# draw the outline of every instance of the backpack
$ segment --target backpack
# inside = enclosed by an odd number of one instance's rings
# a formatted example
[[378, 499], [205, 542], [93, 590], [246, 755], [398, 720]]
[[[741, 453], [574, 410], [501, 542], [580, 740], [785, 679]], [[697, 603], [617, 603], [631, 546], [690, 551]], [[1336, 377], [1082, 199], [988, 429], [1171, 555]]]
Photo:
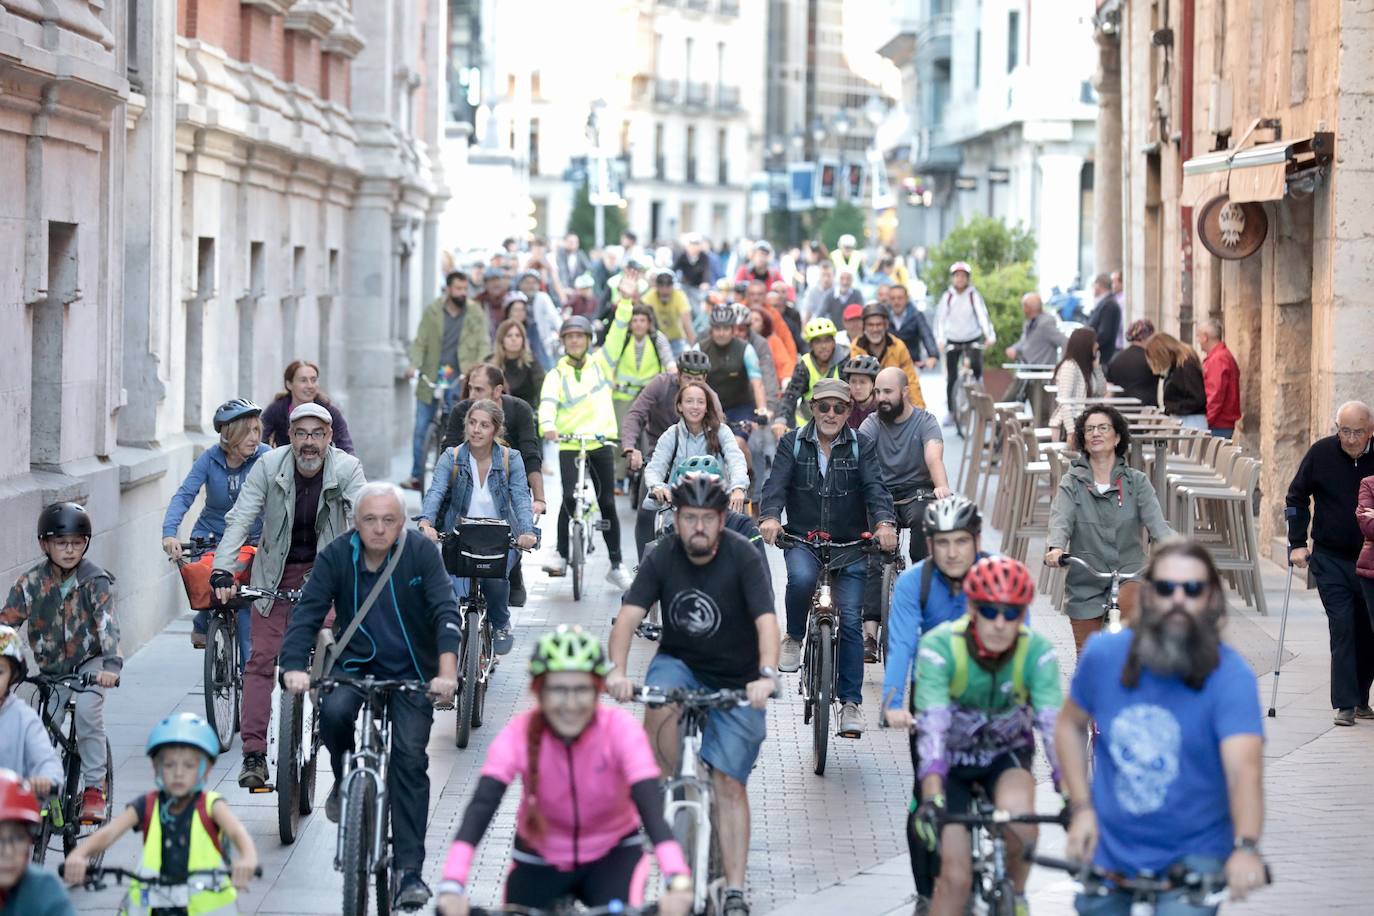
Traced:
[[[218, 854], [224, 858], [223, 838], [219, 829], [214, 823], [210, 815], [205, 792], [200, 791], [195, 806], [196, 815], [205, 831], [210, 837]], [[146, 836], [148, 823], [158, 799], [159, 790], [151, 790], [144, 796], [140, 820], [142, 831]]]
[[[952, 624], [953, 637], [950, 642], [954, 662], [949, 691], [951, 699], [959, 699], [967, 691], [970, 659], [965, 635], [972, 620], [966, 616]], [[1012, 693], [1018, 704], [1023, 705], [1028, 702], [1029, 696], [1025, 683], [1025, 669], [1030, 646], [1029, 629], [1022, 623], [1012, 658]]]

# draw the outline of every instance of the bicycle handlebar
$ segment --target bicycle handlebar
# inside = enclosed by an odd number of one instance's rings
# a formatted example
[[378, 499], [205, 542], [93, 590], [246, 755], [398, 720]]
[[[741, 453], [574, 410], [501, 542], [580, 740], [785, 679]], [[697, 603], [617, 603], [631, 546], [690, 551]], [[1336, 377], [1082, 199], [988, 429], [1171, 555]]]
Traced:
[[[1210, 899], [1219, 891], [1223, 891], [1227, 883], [1224, 871], [1209, 873], [1200, 872], [1179, 861], [1171, 866], [1160, 876], [1148, 871], [1132, 877], [1104, 869], [1089, 862], [1077, 862], [1059, 858], [1030, 854], [1026, 859], [1035, 864], [1067, 872], [1083, 884], [1085, 893], [1103, 895], [1117, 889], [1130, 893], [1158, 894], [1176, 890], [1183, 890], [1191, 895], [1205, 896], [1210, 903], [1219, 903], [1220, 899]], [[1272, 884], [1272, 874], [1267, 862], [1264, 867], [1264, 884]]]
[[1101, 572], [1097, 570], [1081, 558], [1067, 553], [1061, 555], [1059, 566], [1063, 567], [1073, 565], [1078, 567], [1097, 578], [1105, 581], [1117, 578], [1124, 582], [1138, 578], [1144, 569], [1129, 573], [1119, 570]]
[[1002, 809], [993, 809], [989, 811], [974, 813], [945, 813], [939, 817], [940, 825], [951, 824], [974, 826], [998, 826], [1012, 824], [1053, 824], [1066, 825], [1065, 815], [1063, 813], [1052, 815], [1037, 814], [1017, 815]]
[[90, 692], [90, 688], [98, 687], [96, 673], [87, 672], [55, 676], [38, 674], [26, 678], [29, 682], [42, 687], [66, 687], [75, 692]]
[[824, 532], [812, 531], [805, 538], [799, 537], [784, 530], [779, 533], [779, 541], [805, 547], [815, 550], [824, 547], [834, 550], [861, 547], [879, 549], [877, 541], [870, 532], [865, 532], [859, 539], [842, 542], [830, 540]]
[[257, 600], [261, 599], [284, 600], [294, 604], [300, 600], [303, 593], [303, 589], [295, 589], [281, 590], [264, 587], [247, 585], [240, 585], [235, 597], [239, 599]]
[[[640, 907], [635, 907], [615, 901], [608, 905], [576, 910], [582, 916], [657, 916], [659, 908], [656, 902]], [[473, 906], [469, 911], [472, 916], [560, 916], [564, 911], [560, 909], [549, 910], [509, 905], [490, 908]]]
[[339, 687], [353, 687], [368, 692], [406, 692], [429, 693], [429, 682], [410, 679], [380, 679], [368, 675], [361, 677], [331, 675], [311, 680], [311, 687], [326, 692]]
[[[532, 548], [525, 548], [517, 545], [517, 536], [508, 536], [508, 547], [523, 552], [531, 552], [539, 547], [542, 543], [542, 530], [536, 526], [532, 532], [536, 538], [536, 546]], [[437, 541], [442, 542], [455, 536], [458, 531], [440, 531], [436, 528]], [[418, 522], [426, 518], [421, 515], [411, 516], [412, 521]]]
[[747, 692], [741, 689], [698, 689], [676, 688], [666, 689], [647, 685], [643, 685], [636, 688], [631, 700], [652, 707], [662, 706], [672, 703], [679, 704], [686, 708], [710, 709], [714, 708], [727, 709], [750, 705]]
[[[125, 879], [134, 880], [148, 886], [165, 887], [178, 887], [190, 884], [193, 879], [200, 878], [215, 881], [232, 878], [232, 871], [228, 869], [216, 869], [188, 871], [186, 881], [178, 882], [167, 881], [158, 876], [146, 876], [132, 870], [116, 866], [102, 865], [88, 867], [83, 883], [86, 888], [101, 889], [104, 885], [100, 882], [100, 878], [111, 877], [118, 883]], [[65, 877], [65, 863], [60, 863], [57, 870], [59, 877]], [[254, 877], [262, 877], [263, 873], [262, 866], [257, 866], [254, 871]]]

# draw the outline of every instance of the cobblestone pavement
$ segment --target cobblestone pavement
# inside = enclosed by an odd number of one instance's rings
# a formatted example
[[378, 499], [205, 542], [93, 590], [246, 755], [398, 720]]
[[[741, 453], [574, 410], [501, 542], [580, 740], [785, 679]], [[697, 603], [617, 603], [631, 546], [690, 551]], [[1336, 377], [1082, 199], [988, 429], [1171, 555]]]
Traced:
[[[911, 773], [905, 739], [873, 727], [858, 741], [834, 740], [825, 777], [810, 771], [809, 731], [802, 726], [795, 675], [788, 675], [783, 697], [770, 706], [769, 738], [750, 784], [754, 823], [750, 855], [750, 889], [755, 913], [782, 916], [851, 916], [910, 912], [911, 887], [902, 832]], [[1365, 864], [1374, 802], [1374, 725], [1333, 729], [1327, 697], [1326, 631], [1315, 593], [1295, 589], [1277, 719], [1266, 719], [1268, 816], [1264, 845], [1278, 882], [1254, 901], [1227, 911], [1244, 914], [1369, 913], [1374, 874]], [[574, 604], [569, 579], [551, 580], [536, 570], [550, 548], [528, 565], [529, 606], [516, 611], [516, 649], [496, 675], [488, 697], [488, 725], [476, 731], [467, 751], [454, 748], [452, 713], [437, 720], [430, 742], [431, 808], [426, 879], [434, 884], [444, 853], [472, 789], [487, 745], [505, 720], [527, 703], [523, 665], [534, 634], [552, 623], [578, 622], [605, 636], [618, 599], [605, 581], [604, 544], [591, 558], [588, 596]], [[256, 838], [265, 874], [241, 900], [241, 913], [318, 914], [339, 912], [340, 879], [332, 866], [335, 832], [321, 811], [304, 820], [297, 843], [285, 848], [276, 837], [275, 796], [250, 796], [234, 782], [241, 760], [237, 739], [210, 775], [212, 787], [224, 793]], [[188, 647], [189, 615], [176, 621], [127, 661], [123, 683], [106, 704], [116, 766], [116, 801], [122, 805], [152, 786], [143, 746], [150, 724], [173, 710], [202, 711], [200, 654]], [[1261, 618], [1242, 608], [1233, 620], [1231, 634], [1257, 671], [1271, 669], [1283, 594], [1282, 573], [1274, 567], [1265, 575], [1273, 617]], [[495, 901], [513, 835], [516, 792], [510, 792], [480, 848], [472, 882], [478, 902]], [[1072, 887], [1058, 874], [1036, 872], [1030, 890], [1034, 913], [1071, 913]], [[1072, 653], [1068, 622], [1041, 599], [1033, 611], [1035, 625], [1055, 642], [1067, 673]], [[79, 909], [110, 912], [118, 905], [117, 891], [77, 894]], [[868, 666], [863, 694], [871, 722], [877, 706], [881, 669]], [[110, 853], [111, 863], [134, 864], [138, 840], [127, 836]], [[1041, 847], [1051, 853], [1062, 846], [1062, 832], [1046, 827]], [[651, 649], [640, 644], [631, 659], [631, 671], [642, 674]], [[1041, 809], [1057, 809], [1041, 764]], [[629, 514], [621, 512], [628, 555], [634, 555]], [[784, 582], [781, 556], [771, 551], [776, 584]], [[1271, 675], [1257, 680], [1267, 708]], [[926, 396], [939, 398], [940, 381], [930, 377]], [[328, 777], [320, 779], [316, 800], [322, 807]]]

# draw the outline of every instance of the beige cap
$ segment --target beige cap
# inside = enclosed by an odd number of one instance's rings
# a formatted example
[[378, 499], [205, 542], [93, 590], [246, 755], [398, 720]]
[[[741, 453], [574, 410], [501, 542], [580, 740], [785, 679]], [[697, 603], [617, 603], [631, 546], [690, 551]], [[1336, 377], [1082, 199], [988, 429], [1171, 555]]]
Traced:
[[326, 407], [310, 402], [298, 406], [290, 413], [289, 422], [294, 423], [307, 418], [317, 419], [328, 425], [332, 426], [332, 416]]
[[836, 398], [847, 403], [852, 403], [852, 396], [850, 385], [845, 381], [832, 378], [826, 378], [817, 381], [812, 390], [811, 401], [829, 398]]

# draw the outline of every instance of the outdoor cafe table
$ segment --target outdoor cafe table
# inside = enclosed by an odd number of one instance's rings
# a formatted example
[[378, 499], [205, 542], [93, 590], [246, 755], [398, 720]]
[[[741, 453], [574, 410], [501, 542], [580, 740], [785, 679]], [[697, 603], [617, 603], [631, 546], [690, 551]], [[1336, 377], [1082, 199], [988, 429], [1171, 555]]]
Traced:
[[1183, 430], [1181, 426], [1159, 428], [1155, 427], [1131, 427], [1131, 465], [1144, 472], [1143, 448], [1146, 439], [1153, 444], [1154, 460], [1152, 483], [1163, 507], [1164, 495], [1167, 491], [1167, 458], [1169, 442], [1191, 440], [1197, 437], [1198, 433]]

